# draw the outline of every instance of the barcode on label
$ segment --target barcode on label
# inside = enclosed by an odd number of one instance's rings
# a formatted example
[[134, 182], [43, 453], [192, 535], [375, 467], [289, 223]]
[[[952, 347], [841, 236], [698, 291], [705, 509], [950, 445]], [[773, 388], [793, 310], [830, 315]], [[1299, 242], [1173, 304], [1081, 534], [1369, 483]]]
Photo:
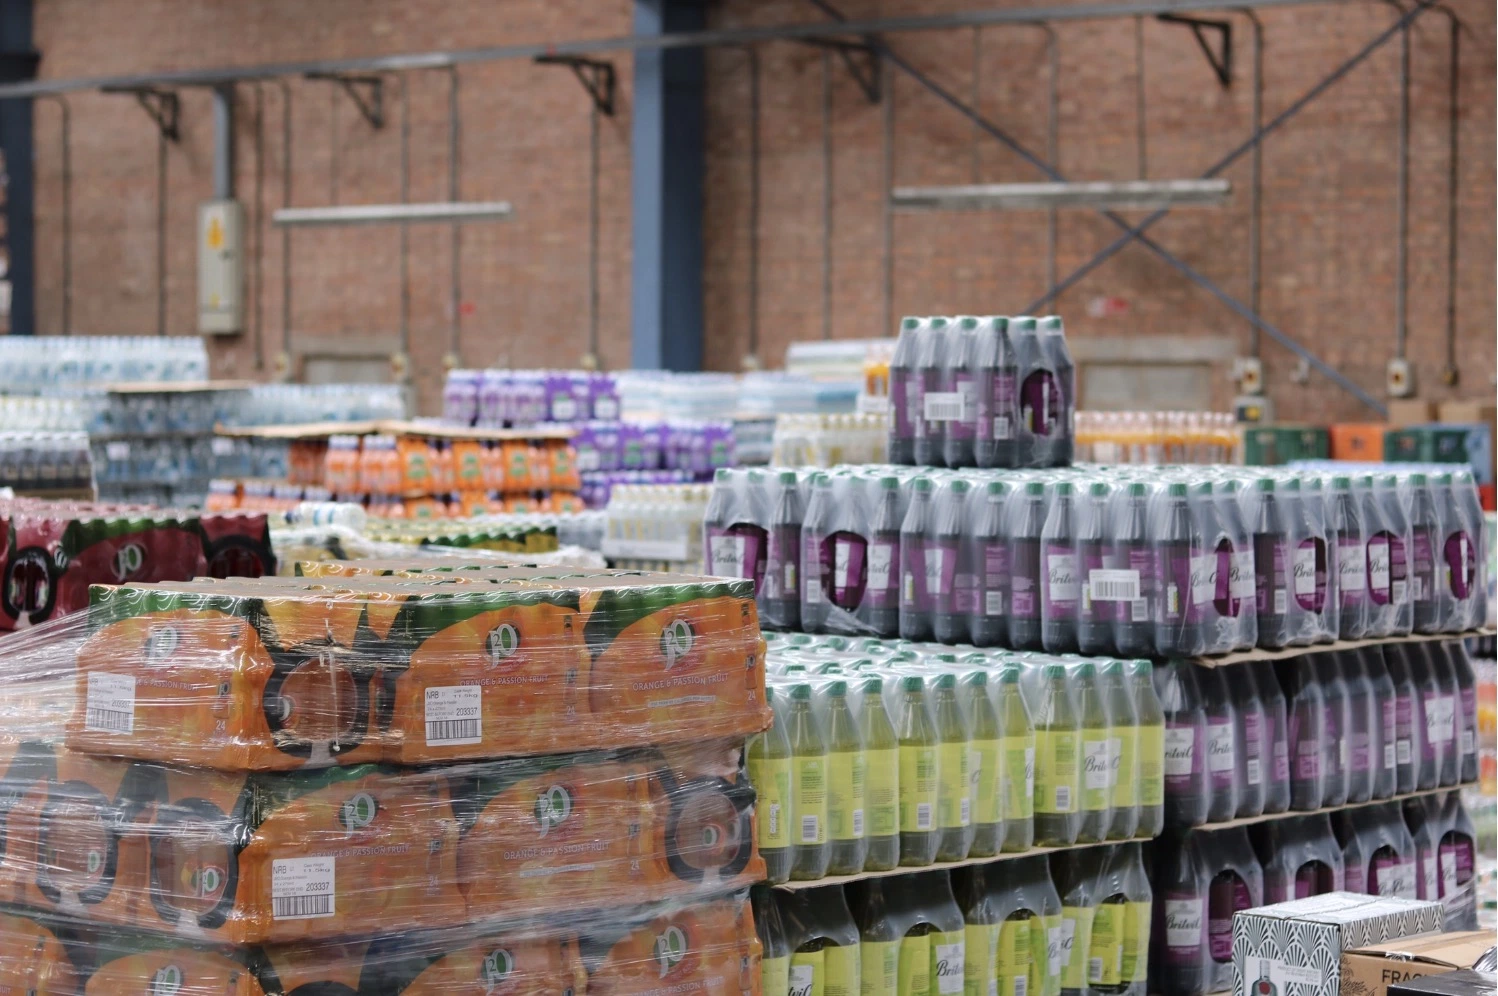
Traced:
[[1252, 785], [1256, 785], [1260, 784], [1261, 778], [1261, 768], [1259, 759], [1255, 758], [1249, 758], [1246, 762], [1246, 779], [1248, 784]]
[[1397, 742], [1397, 757], [1399, 765], [1410, 763], [1412, 755], [1411, 748], [1411, 744], [1409, 740], [1401, 740]]
[[816, 814], [801, 816], [801, 843], [816, 843], [819, 837], [818, 830], [819, 821]]
[[319, 895], [315, 896], [293, 896], [273, 897], [273, 919], [308, 918], [330, 916], [334, 914], [333, 897], [328, 895]]
[[85, 729], [91, 731], [129, 733], [133, 732], [133, 713], [93, 708], [88, 708], [86, 712]]
[[1474, 732], [1470, 729], [1462, 729], [1460, 739], [1460, 750], [1462, 754], [1470, 754], [1475, 748], [1475, 741]]
[[1283, 589], [1276, 589], [1273, 595], [1273, 612], [1278, 615], [1282, 615], [1286, 613], [1287, 609], [1287, 592]]
[[1131, 570], [1103, 569], [1091, 569], [1088, 578], [1092, 599], [1096, 601], [1122, 601], [1133, 602], [1141, 598], [1140, 572]]
[[990, 590], [985, 593], [985, 615], [992, 616], [1003, 615], [1003, 594], [1002, 590]]
[[960, 822], [962, 826], [967, 826], [971, 820], [971, 802], [970, 798], [962, 798], [960, 801]]
[[779, 803], [771, 803], [768, 807], [768, 835], [773, 836], [778, 834], [780, 826], [780, 811], [781, 807]]
[[426, 722], [426, 740], [428, 746], [464, 743], [481, 743], [481, 721], [477, 719], [466, 719], [464, 720], [430, 721]]
[[1065, 812], [1069, 811], [1071, 803], [1070, 792], [1070, 786], [1066, 785], [1061, 785], [1055, 787], [1055, 809], [1061, 812]]
[[1100, 957], [1091, 957], [1088, 963], [1088, 977], [1090, 982], [1101, 982], [1103, 977], [1103, 959]]
[[1138, 622], [1148, 621], [1149, 617], [1148, 600], [1144, 598], [1139, 598], [1132, 601], [1131, 606], [1131, 621]]
[[[993, 420], [993, 435], [996, 440], [1006, 440], [1011, 438], [1013, 433], [1011, 419], [1007, 416], [996, 416]], [[1016, 991], [1022, 996], [1022, 987]]]
[[932, 828], [933, 824], [933, 808], [931, 803], [918, 803], [916, 809], [916, 822], [918, 830], [928, 830]]
[[1383, 745], [1383, 765], [1386, 770], [1395, 767], [1395, 747], [1393, 743]]
[[1013, 996], [1027, 996], [1027, 985], [1028, 979], [1027, 975], [1016, 975], [1013, 980]]
[[864, 836], [864, 811], [861, 809], [854, 809], [852, 816], [853, 834], [854, 838], [860, 838]]
[[956, 392], [931, 392], [924, 396], [924, 418], [928, 421], [954, 421], [961, 420], [964, 414], [963, 395]]

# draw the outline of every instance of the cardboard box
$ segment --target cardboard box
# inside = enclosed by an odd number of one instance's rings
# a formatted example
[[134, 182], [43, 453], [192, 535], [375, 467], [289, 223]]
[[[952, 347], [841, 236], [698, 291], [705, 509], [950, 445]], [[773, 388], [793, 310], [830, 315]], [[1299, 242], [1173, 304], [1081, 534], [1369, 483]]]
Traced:
[[1463, 401], [1444, 401], [1439, 404], [1439, 421], [1447, 423], [1483, 423], [1492, 424], [1498, 421], [1498, 407], [1489, 401], [1467, 400]]
[[1349, 423], [1331, 425], [1330, 430], [1330, 456], [1333, 460], [1360, 462], [1381, 462], [1384, 458], [1384, 433], [1385, 427], [1383, 423]]
[[1482, 954], [1494, 945], [1494, 933], [1480, 930], [1429, 935], [1386, 942], [1343, 953], [1340, 996], [1388, 996], [1390, 987], [1417, 977], [1440, 974], [1472, 966]]
[[1436, 420], [1437, 408], [1434, 402], [1409, 399], [1393, 399], [1388, 402], [1387, 422], [1394, 427], [1401, 427], [1426, 424]]
[[1336, 892], [1238, 912], [1233, 919], [1234, 996], [1340, 996], [1342, 953], [1395, 939], [1439, 932], [1444, 921], [1441, 903]]
[[1390, 987], [1390, 996], [1493, 996], [1498, 990], [1494, 973], [1468, 969], [1443, 974], [1418, 978]]

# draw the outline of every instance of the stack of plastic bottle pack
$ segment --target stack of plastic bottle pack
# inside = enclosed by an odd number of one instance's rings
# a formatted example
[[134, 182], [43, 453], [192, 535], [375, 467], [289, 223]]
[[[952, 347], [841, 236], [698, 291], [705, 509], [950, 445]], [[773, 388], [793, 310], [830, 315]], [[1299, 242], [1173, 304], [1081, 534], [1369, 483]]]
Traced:
[[749, 771], [759, 802], [758, 844], [773, 883], [930, 865], [1049, 847], [1153, 837], [1163, 828], [1163, 718], [1146, 662], [977, 651], [958, 656], [929, 645], [792, 636], [773, 639], [768, 694], [776, 718], [771, 728], [749, 744]]
[[766, 996], [803, 996], [807, 993], [865, 993], [869, 996], [959, 996], [964, 993], [997, 996], [1103, 996], [1146, 996], [1152, 933], [1152, 889], [1138, 841], [945, 870], [935, 870], [796, 891], [757, 892], [755, 918], [763, 948], [763, 990]]
[[487, 994], [504, 991], [753, 994], [759, 982], [759, 947], [745, 891], [766, 873], [753, 841], [753, 792], [743, 768], [743, 740], [765, 728], [764, 649], [748, 584], [707, 578], [531, 568], [460, 569], [422, 574], [344, 564], [322, 576], [96, 587], [89, 613], [11, 637], [0, 675], [0, 989], [45, 994]]
[[901, 467], [844, 467], [826, 471], [719, 471], [704, 518], [706, 573], [753, 579], [766, 627], [1116, 656], [1197, 656], [1353, 639], [1468, 631], [1487, 618], [1484, 522], [1470, 471], [1408, 470], [1348, 476], [1225, 466], [1138, 471], [1120, 467], [1038, 471], [917, 471]]

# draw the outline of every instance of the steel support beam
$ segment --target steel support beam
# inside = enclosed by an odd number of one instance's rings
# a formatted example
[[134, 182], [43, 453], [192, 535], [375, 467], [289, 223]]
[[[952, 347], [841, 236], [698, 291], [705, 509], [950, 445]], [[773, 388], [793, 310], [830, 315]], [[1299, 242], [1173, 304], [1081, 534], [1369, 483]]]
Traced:
[[[8, 253], [8, 270], [3, 277], [10, 282], [11, 294], [9, 328], [12, 334], [33, 334], [37, 331], [35, 321], [35, 234], [33, 105], [26, 103], [0, 103], [0, 151], [3, 155], [7, 181], [4, 210], [6, 226], [4, 240]], [[8, 0], [0, 5], [0, 84], [12, 85], [34, 79], [40, 56], [32, 47], [32, 0]]]
[[[946, 30], [983, 25], [1033, 25], [1040, 22], [1060, 22], [1229, 10], [1242, 6], [1241, 0], [1140, 0], [1128, 3], [1050, 4], [1031, 7], [974, 10], [934, 15], [890, 17], [830, 24], [823, 22], [712, 30], [639, 31], [631, 35], [592, 39], [421, 52], [385, 56], [111, 76], [87, 77], [0, 85], [0, 100], [31, 97], [49, 93], [117, 87], [213, 85], [235, 81], [326, 73], [334, 74], [396, 72], [509, 59], [532, 59], [544, 55], [571, 55], [745, 45], [771, 41], [860, 37], [865, 35]], [[1256, 9], [1324, 4], [1345, 4], [1352, 0], [1255, 0]]]
[[[641, 369], [698, 370], [702, 364], [702, 240], [705, 100], [704, 95], [705, 60], [703, 51], [666, 51], [661, 47], [641, 52], [634, 61], [632, 133], [632, 366]], [[635, 0], [635, 25], [638, 33], [663, 37], [674, 30], [700, 26], [706, 17], [703, 5], [689, 0]]]

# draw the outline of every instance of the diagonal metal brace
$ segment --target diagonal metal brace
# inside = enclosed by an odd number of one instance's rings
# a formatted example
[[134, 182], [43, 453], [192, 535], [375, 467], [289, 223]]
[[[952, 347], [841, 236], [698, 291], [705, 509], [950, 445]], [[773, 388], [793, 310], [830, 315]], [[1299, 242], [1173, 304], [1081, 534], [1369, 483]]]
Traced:
[[[1208, 19], [1170, 13], [1156, 15], [1159, 22], [1186, 25], [1190, 28], [1212, 69], [1223, 87], [1231, 86], [1233, 45], [1232, 40], [1232, 23], [1224, 20]], [[1220, 51], [1215, 51], [1206, 38], [1207, 30], [1216, 33], [1220, 42]]]
[[880, 104], [881, 97], [879, 63], [878, 55], [870, 42], [850, 42], [833, 39], [803, 38], [804, 44], [833, 50], [838, 53], [850, 75], [871, 104]]
[[343, 89], [371, 128], [377, 130], [382, 129], [385, 123], [383, 93], [383, 78], [373, 75], [352, 75], [320, 72], [306, 74], [306, 79], [329, 81]]
[[549, 65], [564, 65], [570, 68], [588, 93], [596, 110], [611, 117], [615, 114], [616, 72], [612, 62], [571, 55], [541, 55], [535, 57], [535, 63]]
[[163, 138], [174, 143], [180, 141], [180, 101], [176, 92], [152, 87], [106, 89], [102, 92], [115, 93], [131, 94], [156, 124]]

